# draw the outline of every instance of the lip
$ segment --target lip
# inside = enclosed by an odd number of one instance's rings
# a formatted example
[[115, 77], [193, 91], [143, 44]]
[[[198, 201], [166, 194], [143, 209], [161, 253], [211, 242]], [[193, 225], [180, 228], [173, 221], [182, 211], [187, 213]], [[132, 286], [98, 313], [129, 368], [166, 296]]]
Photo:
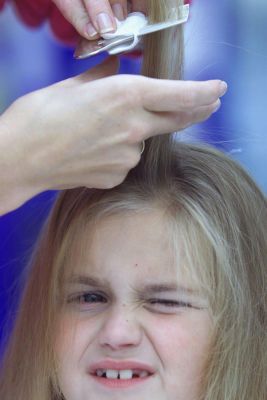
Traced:
[[[149, 365], [141, 362], [133, 361], [126, 361], [110, 360], [106, 359], [108, 360], [103, 360], [92, 364], [88, 371], [90, 375], [95, 381], [104, 386], [110, 389], [119, 389], [130, 388], [139, 384], [146, 382], [155, 373], [155, 369]], [[114, 379], [109, 379], [97, 376], [95, 372], [99, 369], [126, 370], [137, 370], [146, 371], [150, 374], [146, 377], [142, 378], [137, 378], [126, 380]]]

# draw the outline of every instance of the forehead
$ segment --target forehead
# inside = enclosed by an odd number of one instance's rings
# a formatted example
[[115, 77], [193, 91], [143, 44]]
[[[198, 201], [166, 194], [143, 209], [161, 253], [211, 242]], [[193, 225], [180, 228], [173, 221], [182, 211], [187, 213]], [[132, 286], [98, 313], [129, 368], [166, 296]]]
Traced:
[[173, 241], [171, 237], [171, 230], [169, 220], [163, 212], [159, 210], [151, 210], [139, 212], [126, 212], [111, 216], [106, 217], [102, 217], [84, 226], [75, 237], [68, 261], [72, 267], [72, 272], [76, 274], [93, 274], [97, 277], [108, 276], [108, 279], [114, 277], [122, 276], [122, 273], [131, 274], [132, 279], [143, 280], [149, 280], [155, 277], [160, 281], [173, 280], [177, 278], [185, 284], [190, 281], [187, 267], [183, 253], [183, 245], [178, 234], [175, 238], [176, 244], [176, 252], [174, 252]]
[[78, 259], [92, 261], [97, 260], [101, 262], [108, 256], [110, 261], [119, 256], [123, 258], [131, 257], [134, 255], [144, 260], [151, 259], [157, 259], [158, 256], [169, 258], [171, 254], [170, 237], [167, 226], [166, 219], [160, 211], [154, 211], [121, 213], [116, 215], [109, 216], [96, 219], [89, 223], [80, 231], [73, 244], [73, 252]]

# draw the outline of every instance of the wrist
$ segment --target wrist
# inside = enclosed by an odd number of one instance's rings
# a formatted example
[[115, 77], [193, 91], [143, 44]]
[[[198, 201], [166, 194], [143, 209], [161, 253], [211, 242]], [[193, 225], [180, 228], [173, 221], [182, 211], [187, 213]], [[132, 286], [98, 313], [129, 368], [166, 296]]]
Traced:
[[0, 189], [0, 216], [19, 207], [32, 197], [41, 192], [41, 188], [32, 179], [30, 170], [27, 166], [27, 158], [30, 156], [23, 139], [24, 133], [18, 117], [13, 111], [12, 106], [0, 116]]

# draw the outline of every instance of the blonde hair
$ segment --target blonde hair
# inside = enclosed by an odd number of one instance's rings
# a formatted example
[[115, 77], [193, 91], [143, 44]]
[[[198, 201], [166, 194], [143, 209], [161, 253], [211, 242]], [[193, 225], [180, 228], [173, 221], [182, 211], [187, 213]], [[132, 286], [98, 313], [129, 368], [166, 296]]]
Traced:
[[[125, 212], [137, 212], [153, 208], [163, 209], [168, 217], [174, 250], [178, 231], [182, 232], [185, 252], [192, 273], [196, 273], [207, 293], [214, 322], [214, 338], [205, 370], [203, 374], [200, 400], [266, 400], [267, 297], [267, 271], [266, 267], [267, 253], [267, 208], [266, 199], [248, 175], [233, 161], [218, 151], [204, 147], [175, 142], [170, 135], [148, 141], [142, 161], [119, 187], [109, 190], [76, 189], [62, 192], [59, 196], [41, 237], [33, 258], [29, 277], [3, 365], [0, 393], [1, 400], [54, 400], [62, 398], [57, 384], [53, 346], [54, 336], [61, 305], [60, 300], [64, 275], [68, 273], [64, 268], [65, 262], [71, 255], [73, 243], [77, 233], [81, 234], [94, 219]], [[149, 12], [152, 16], [158, 2], [151, 1]], [[162, 71], [167, 69], [168, 65], [162, 65]], [[179, 37], [180, 28], [174, 32]], [[163, 35], [173, 35], [174, 30]], [[154, 44], [156, 50], [158, 43], [158, 38]], [[169, 1], [160, 1], [166, 6]], [[174, 51], [169, 44], [169, 53]]]

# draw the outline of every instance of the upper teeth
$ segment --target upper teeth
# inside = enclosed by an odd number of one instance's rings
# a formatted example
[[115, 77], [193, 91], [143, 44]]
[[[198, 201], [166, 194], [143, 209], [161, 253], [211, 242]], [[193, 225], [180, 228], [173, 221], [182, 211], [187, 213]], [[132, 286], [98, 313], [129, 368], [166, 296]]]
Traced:
[[111, 379], [120, 379], [125, 380], [132, 379], [135, 374], [141, 378], [144, 378], [148, 376], [149, 375], [147, 371], [129, 370], [115, 370], [107, 369], [109, 370], [98, 369], [97, 371], [96, 369], [96, 374], [99, 378], [100, 377], [106, 376], [106, 378]]

